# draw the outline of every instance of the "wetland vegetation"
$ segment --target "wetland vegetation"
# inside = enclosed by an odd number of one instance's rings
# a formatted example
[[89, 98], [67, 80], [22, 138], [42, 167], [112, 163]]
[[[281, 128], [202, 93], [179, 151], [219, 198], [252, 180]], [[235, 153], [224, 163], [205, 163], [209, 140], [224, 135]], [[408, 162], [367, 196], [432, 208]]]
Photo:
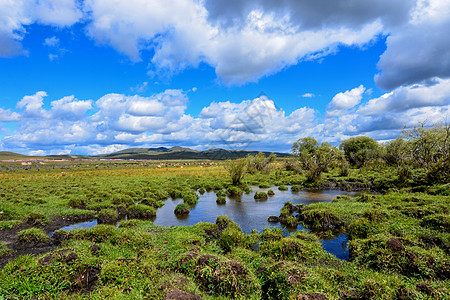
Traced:
[[[448, 299], [450, 295], [450, 215], [450, 188], [449, 127], [440, 125], [427, 129], [419, 125], [388, 144], [380, 145], [365, 137], [353, 138], [343, 142], [339, 149], [326, 143], [319, 144], [312, 138], [301, 139], [293, 145], [293, 156], [288, 158], [267, 157], [259, 154], [227, 162], [192, 161], [162, 162], [137, 162], [133, 161], [93, 163], [53, 163], [27, 169], [14, 168], [14, 162], [3, 163], [0, 175], [0, 299], [44, 298], [99, 299], [212, 299], [236, 298], [249, 299]], [[332, 201], [316, 201], [307, 205], [288, 200], [281, 203], [275, 216], [267, 213], [274, 225], [266, 228], [252, 227], [252, 215], [247, 216], [250, 224], [240, 227], [239, 220], [205, 211], [201, 213], [214, 215], [214, 222], [201, 222], [188, 226], [158, 226], [158, 210], [173, 202], [169, 212], [182, 218], [193, 218], [204, 199], [210, 199], [215, 210], [234, 205], [246, 197], [261, 207], [268, 206], [276, 196], [286, 195], [295, 200], [305, 191], [334, 190], [357, 191], [362, 193], [336, 196]], [[326, 251], [321, 239], [348, 236], [349, 260], [342, 260]], [[96, 219], [98, 225], [86, 229], [58, 230], [63, 226]], [[308, 228], [287, 234], [282, 228]]]

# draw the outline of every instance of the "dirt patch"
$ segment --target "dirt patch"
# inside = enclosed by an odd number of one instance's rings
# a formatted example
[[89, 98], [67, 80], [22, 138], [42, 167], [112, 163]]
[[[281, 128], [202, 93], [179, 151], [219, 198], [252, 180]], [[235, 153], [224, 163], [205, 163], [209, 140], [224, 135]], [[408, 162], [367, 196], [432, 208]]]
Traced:
[[399, 239], [395, 238], [392, 238], [387, 241], [387, 245], [394, 251], [396, 252], [405, 250], [405, 248]]

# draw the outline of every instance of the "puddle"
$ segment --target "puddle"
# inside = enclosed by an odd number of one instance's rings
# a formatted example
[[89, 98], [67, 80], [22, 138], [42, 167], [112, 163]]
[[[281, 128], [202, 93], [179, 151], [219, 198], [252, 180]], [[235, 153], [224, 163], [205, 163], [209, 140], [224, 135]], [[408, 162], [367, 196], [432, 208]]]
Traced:
[[[278, 223], [273, 223], [266, 221], [270, 215], [278, 216], [282, 207], [286, 201], [291, 201], [293, 205], [302, 204], [309, 204], [321, 202], [331, 202], [337, 195], [347, 195], [354, 196], [358, 194], [354, 192], [338, 191], [334, 190], [330, 191], [302, 191], [294, 193], [289, 190], [285, 191], [281, 191], [276, 187], [266, 188], [252, 187], [252, 192], [238, 197], [226, 197], [226, 204], [220, 205], [216, 203], [216, 194], [212, 191], [199, 195], [199, 201], [190, 211], [189, 215], [178, 216], [174, 214], [174, 209], [178, 204], [183, 203], [182, 199], [169, 199], [165, 201], [165, 205], [157, 210], [156, 216], [153, 220], [153, 224], [166, 227], [175, 226], [188, 226], [203, 222], [215, 223], [217, 217], [223, 215], [227, 216], [240, 226], [245, 233], [249, 233], [254, 229], [261, 233], [266, 228], [281, 228], [286, 237], [297, 230], [308, 230], [300, 225], [296, 228], [284, 228]], [[339, 258], [345, 260], [349, 260], [349, 255], [347, 245], [347, 236], [342, 234], [333, 239], [321, 240], [324, 249]], [[90, 228], [97, 225], [97, 220], [93, 220], [71, 225], [60, 228], [66, 231], [77, 229]], [[275, 195], [263, 201], [254, 199], [254, 193], [262, 191], [266, 192], [270, 189], [274, 190]], [[118, 220], [116, 227], [121, 223]]]

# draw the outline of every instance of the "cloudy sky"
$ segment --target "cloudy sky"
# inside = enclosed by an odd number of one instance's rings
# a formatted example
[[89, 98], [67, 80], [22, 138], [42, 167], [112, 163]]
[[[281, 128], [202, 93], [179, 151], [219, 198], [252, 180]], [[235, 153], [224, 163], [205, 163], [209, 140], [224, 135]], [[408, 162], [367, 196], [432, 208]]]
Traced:
[[404, 128], [419, 123], [450, 122], [450, 0], [226, 0], [0, 0], [0, 151], [13, 151], [25, 154], [101, 154], [132, 147], [185, 146], [200, 150], [209, 148], [248, 149], [288, 152], [293, 142], [307, 135], [336, 144], [351, 136], [366, 135], [382, 141], [397, 137]]

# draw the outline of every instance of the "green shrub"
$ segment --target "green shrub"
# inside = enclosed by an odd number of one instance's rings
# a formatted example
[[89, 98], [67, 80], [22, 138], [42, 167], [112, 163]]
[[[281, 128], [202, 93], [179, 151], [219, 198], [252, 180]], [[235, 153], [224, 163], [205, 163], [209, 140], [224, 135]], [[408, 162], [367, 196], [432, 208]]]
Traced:
[[179, 203], [174, 210], [174, 213], [177, 215], [184, 215], [189, 214], [190, 208], [188, 204], [184, 203]]
[[189, 205], [194, 205], [198, 203], [199, 196], [198, 195], [195, 191], [191, 190], [186, 190], [188, 191], [183, 191], [182, 197], [185, 203]]
[[265, 182], [259, 184], [259, 188], [269, 188], [272, 186], [268, 183], [263, 183]]
[[281, 185], [277, 188], [281, 191], [287, 191], [288, 189], [288, 187], [284, 185]]
[[216, 203], [220, 205], [226, 204], [226, 198], [223, 196], [218, 196], [216, 200]]
[[289, 216], [288, 218], [287, 216], [285, 223], [283, 224], [287, 227], [292, 228], [296, 228], [298, 226], [298, 222], [297, 218], [293, 216]]
[[274, 241], [279, 240], [282, 238], [284, 238], [284, 235], [281, 229], [280, 228], [276, 228], [268, 229], [270, 228], [265, 228], [263, 232], [260, 235], [261, 240], [266, 241]]
[[267, 193], [269, 197], [270, 196], [274, 196], [275, 194], [273, 190], [271, 189], [269, 189]]
[[199, 192], [202, 196], [206, 191], [204, 187], [200, 187], [199, 190]]
[[239, 187], [235, 186], [230, 186], [227, 188], [227, 192], [228, 196], [233, 197], [238, 197], [242, 195], [243, 193], [243, 189], [242, 191]]
[[239, 227], [231, 226], [227, 226], [220, 236], [219, 243], [220, 246], [224, 252], [229, 252], [234, 248], [232, 247], [240, 246], [244, 246], [246, 241], [246, 236]]
[[254, 199], [257, 200], [267, 200], [268, 198], [268, 194], [264, 192], [256, 192], [254, 196]]
[[49, 241], [50, 240], [49, 238], [44, 231], [38, 228], [33, 227], [28, 229], [23, 230], [18, 233], [18, 240], [23, 243], [45, 243]]
[[299, 192], [301, 189], [302, 188], [298, 185], [294, 185], [291, 187], [291, 191], [294, 192]]

